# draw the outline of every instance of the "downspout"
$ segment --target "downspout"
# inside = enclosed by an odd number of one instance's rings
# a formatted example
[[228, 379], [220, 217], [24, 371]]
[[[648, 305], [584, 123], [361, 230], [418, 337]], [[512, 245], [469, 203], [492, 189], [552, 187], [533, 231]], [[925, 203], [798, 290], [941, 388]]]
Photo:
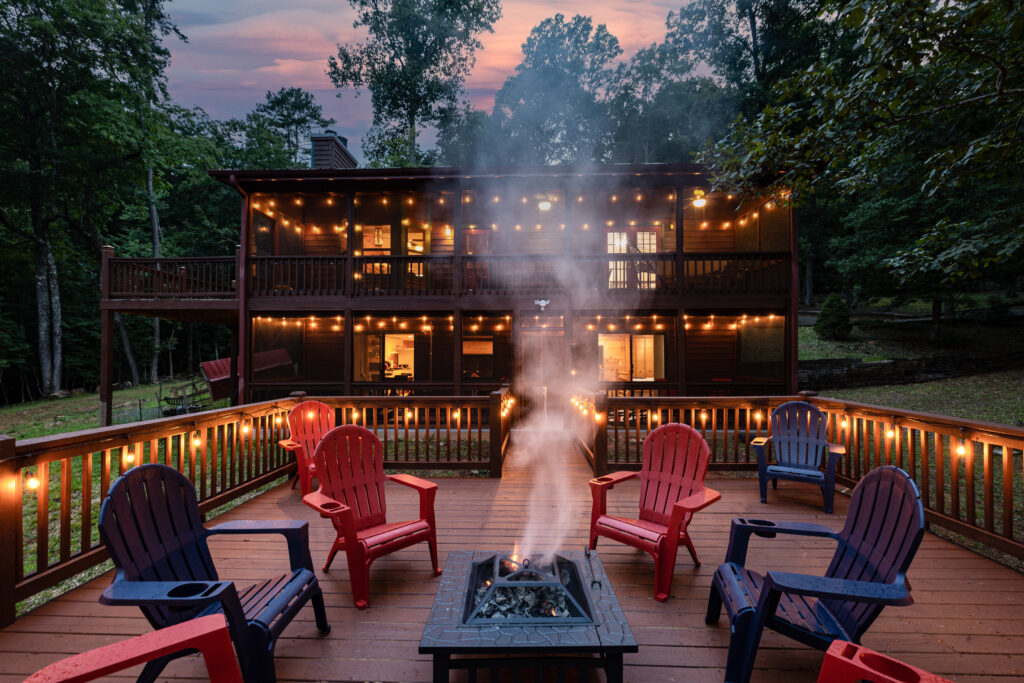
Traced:
[[247, 283], [247, 273], [249, 246], [249, 223], [248, 219], [249, 197], [239, 184], [235, 175], [231, 173], [227, 183], [239, 192], [243, 199], [241, 208], [240, 231], [240, 243], [236, 257], [236, 289], [238, 296], [238, 353], [232, 357], [232, 389], [233, 403], [237, 405], [249, 402], [249, 372], [250, 334]]

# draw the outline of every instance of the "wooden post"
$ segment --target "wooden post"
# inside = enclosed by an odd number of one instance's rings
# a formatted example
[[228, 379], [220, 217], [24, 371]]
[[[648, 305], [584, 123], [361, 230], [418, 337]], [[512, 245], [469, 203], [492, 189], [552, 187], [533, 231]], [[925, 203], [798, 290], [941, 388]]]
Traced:
[[344, 317], [343, 338], [343, 356], [342, 361], [344, 377], [344, 391], [346, 396], [352, 396], [352, 385], [354, 370], [353, 346], [354, 324], [354, 318], [352, 308], [346, 308]]
[[490, 461], [489, 476], [493, 478], [500, 478], [502, 474], [502, 446], [504, 441], [505, 421], [501, 414], [501, 406], [503, 395], [503, 390], [490, 392], [489, 421], [489, 435]]
[[[347, 218], [346, 233], [345, 282], [341, 293], [348, 297], [354, 296], [356, 290], [354, 276], [356, 272], [355, 250], [362, 250], [362, 232], [355, 232], [355, 192], [349, 192], [346, 201], [346, 214]], [[346, 327], [344, 333], [348, 336], [350, 328]]]
[[0, 628], [14, 622], [16, 613], [15, 586], [18, 576], [17, 558], [21, 555], [13, 550], [19, 543], [16, 527], [20, 525], [20, 470], [16, 463], [15, 438], [0, 434], [0, 546], [9, 550], [0, 553]]
[[598, 414], [604, 414], [607, 418], [595, 423], [594, 436], [594, 442], [591, 447], [594, 454], [594, 477], [605, 476], [608, 472], [608, 455], [607, 432], [608, 427], [607, 410], [607, 394], [599, 392], [594, 394], [594, 411]]
[[457, 396], [462, 394], [462, 363], [463, 341], [463, 332], [462, 309], [455, 309], [453, 313], [453, 355], [451, 359], [453, 371], [453, 393]]
[[789, 206], [788, 211], [790, 219], [790, 274], [789, 295], [787, 305], [785, 341], [785, 362], [787, 386], [787, 393], [792, 394], [798, 390], [798, 297], [799, 291], [798, 248], [797, 220], [793, 208]]
[[101, 267], [100, 271], [101, 285], [101, 349], [100, 364], [99, 409], [99, 427], [112, 425], [112, 397], [114, 330], [113, 311], [109, 309], [111, 288], [110, 280], [111, 276], [110, 260], [114, 253], [113, 247], [105, 245], [101, 249]]

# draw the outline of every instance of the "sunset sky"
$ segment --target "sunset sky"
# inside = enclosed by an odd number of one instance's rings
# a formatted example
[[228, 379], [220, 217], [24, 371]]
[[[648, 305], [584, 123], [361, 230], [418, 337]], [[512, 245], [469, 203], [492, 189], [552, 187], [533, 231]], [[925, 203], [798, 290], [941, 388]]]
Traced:
[[[215, 119], [243, 115], [262, 99], [266, 91], [294, 85], [314, 92], [326, 115], [337, 119], [336, 130], [349, 138], [355, 152], [370, 118], [369, 97], [354, 99], [349, 91], [340, 100], [325, 73], [327, 56], [336, 53], [336, 43], [361, 40], [362, 34], [351, 27], [355, 14], [346, 0], [173, 0], [167, 5], [172, 18], [188, 39], [188, 43], [167, 39], [173, 57], [167, 80], [173, 100], [182, 105], [203, 107]], [[639, 47], [664, 39], [666, 14], [683, 3], [678, 0], [574, 0], [557, 3], [529, 0], [503, 0], [503, 17], [495, 26], [495, 33], [483, 35], [484, 50], [477, 55], [477, 64], [466, 86], [474, 105], [490, 110], [494, 93], [521, 60], [521, 45], [533, 26], [560, 11], [566, 17], [582, 13], [605, 25], [619, 40], [626, 58]]]

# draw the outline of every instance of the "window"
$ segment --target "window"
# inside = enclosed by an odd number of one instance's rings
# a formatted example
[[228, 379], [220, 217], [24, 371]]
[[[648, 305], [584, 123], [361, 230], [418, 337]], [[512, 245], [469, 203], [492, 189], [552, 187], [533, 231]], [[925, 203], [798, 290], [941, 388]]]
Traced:
[[598, 334], [598, 361], [599, 381], [652, 381], [665, 379], [664, 335]]
[[366, 315], [353, 320], [353, 379], [357, 382], [427, 382], [450, 381], [452, 376], [452, 347], [453, 333], [451, 316], [431, 316], [407, 317]]

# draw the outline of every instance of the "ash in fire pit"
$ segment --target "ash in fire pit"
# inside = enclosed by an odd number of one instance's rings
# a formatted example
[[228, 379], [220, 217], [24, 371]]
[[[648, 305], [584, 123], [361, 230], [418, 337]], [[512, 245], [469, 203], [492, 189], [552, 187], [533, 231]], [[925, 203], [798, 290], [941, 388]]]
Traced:
[[557, 554], [550, 565], [531, 564], [529, 560], [521, 560], [495, 555], [480, 562], [474, 563], [467, 591], [463, 622], [468, 625], [488, 626], [496, 623], [533, 624], [593, 624], [592, 613], [586, 591], [581, 583], [581, 575], [574, 562]]

